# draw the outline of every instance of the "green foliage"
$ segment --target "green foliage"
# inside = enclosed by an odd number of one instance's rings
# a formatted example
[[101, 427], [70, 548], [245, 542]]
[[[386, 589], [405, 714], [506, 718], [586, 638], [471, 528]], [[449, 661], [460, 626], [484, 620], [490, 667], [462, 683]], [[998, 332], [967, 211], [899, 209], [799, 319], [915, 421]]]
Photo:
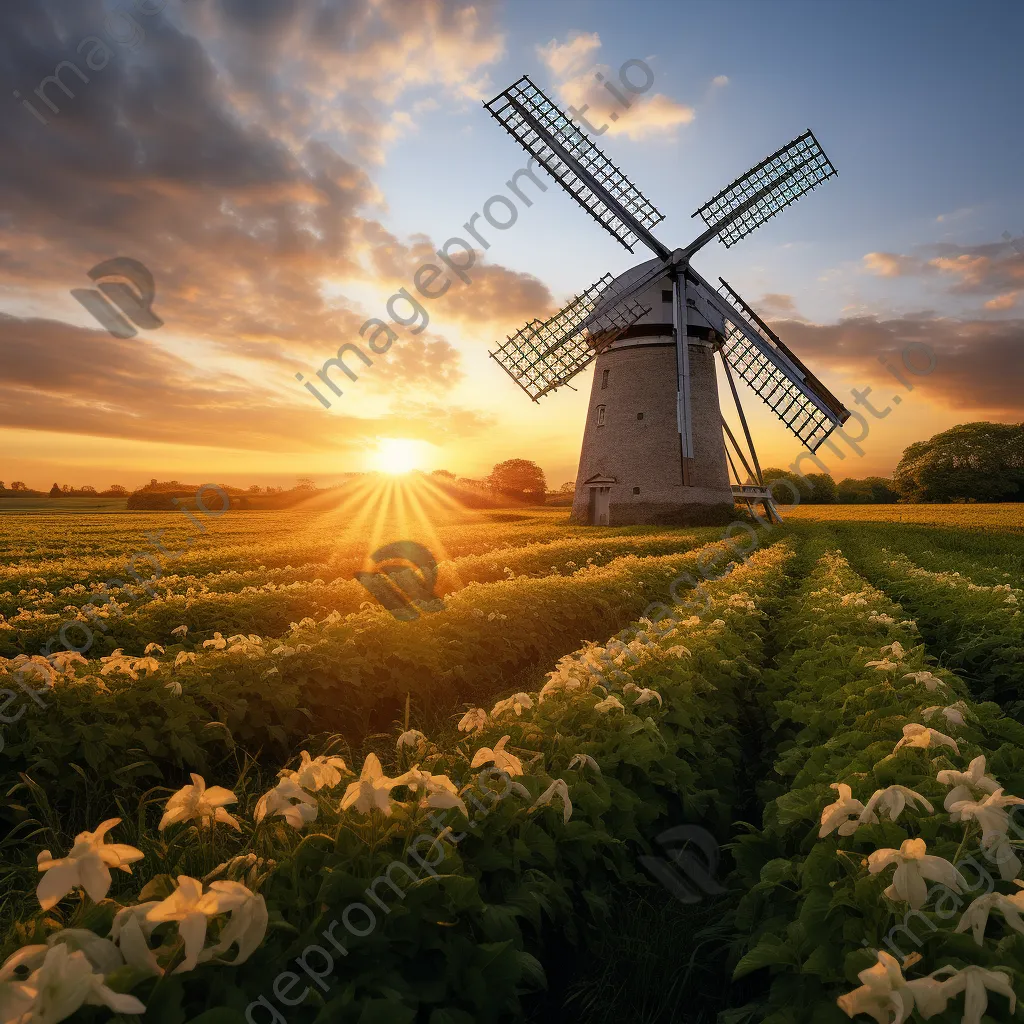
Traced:
[[991, 502], [1024, 500], [1024, 424], [974, 422], [955, 426], [924, 441], [912, 444], [905, 451], [894, 473], [894, 483], [903, 500], [920, 502], [968, 501]]

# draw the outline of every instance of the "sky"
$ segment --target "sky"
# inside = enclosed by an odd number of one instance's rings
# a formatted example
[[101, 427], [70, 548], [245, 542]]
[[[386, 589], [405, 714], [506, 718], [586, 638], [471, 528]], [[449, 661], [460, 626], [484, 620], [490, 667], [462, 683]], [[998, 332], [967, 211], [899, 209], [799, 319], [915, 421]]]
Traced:
[[[629, 253], [540, 172], [546, 191], [521, 178], [523, 202], [506, 185], [527, 157], [481, 105], [524, 74], [563, 105], [587, 105], [595, 141], [666, 217], [653, 231], [670, 248], [687, 244], [703, 227], [690, 214], [746, 169], [811, 127], [840, 173], [729, 250], [714, 240], [693, 259], [704, 279], [726, 278], [826, 385], [865, 419], [820, 457], [835, 478], [890, 474], [906, 446], [960, 422], [1024, 420], [1024, 142], [1020, 130], [1024, 9], [1019, 3], [724, 0], [514, 0], [19, 0], [0, 7], [0, 73], [10, 96], [0, 113], [0, 479], [48, 488], [51, 483], [136, 486], [153, 478], [287, 485], [306, 475], [323, 484], [376, 465], [382, 442], [411, 441], [417, 466], [481, 478], [500, 460], [521, 457], [539, 462], [553, 487], [575, 478], [592, 370], [535, 405], [487, 354], [530, 319], [546, 317], [597, 279], [650, 258], [644, 248]], [[115, 256], [138, 260], [153, 276], [155, 325], [115, 338], [71, 292], [97, 289], [88, 271]], [[762, 465], [791, 465], [802, 446], [749, 392], [744, 398]], [[469, 222], [477, 228], [473, 254], [450, 245], [451, 261], [474, 264], [435, 281], [444, 294], [413, 307], [414, 273]], [[360, 346], [370, 365], [348, 350], [355, 381], [332, 371], [339, 397], [315, 375], [346, 344]], [[927, 345], [935, 369], [917, 376], [903, 366]], [[874, 415], [853, 399], [869, 388]], [[303, 387], [312, 380], [331, 407]]]

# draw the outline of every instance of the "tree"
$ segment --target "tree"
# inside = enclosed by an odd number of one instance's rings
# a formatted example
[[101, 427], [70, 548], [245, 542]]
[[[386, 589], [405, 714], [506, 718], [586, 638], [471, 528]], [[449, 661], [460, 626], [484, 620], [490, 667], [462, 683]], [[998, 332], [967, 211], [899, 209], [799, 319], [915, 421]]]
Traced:
[[895, 489], [891, 480], [883, 477], [872, 476], [862, 479], [846, 478], [839, 483], [837, 489], [837, 501], [842, 504], [856, 504], [875, 503], [886, 504], [898, 502], [899, 494]]
[[956, 426], [910, 446], [905, 450], [894, 474], [894, 483], [902, 502], [935, 502], [968, 501], [988, 502], [1024, 500], [1024, 424], [1006, 424], [986, 422], [974, 422]]
[[432, 471], [431, 476], [443, 477], [452, 480], [456, 480], [456, 476], [457, 475], [447, 470], [440, 469]]
[[22, 481], [13, 481], [11, 487], [12, 491], [27, 491], [28, 489], [26, 484]]
[[90, 485], [84, 485], [79, 489], [81, 494], [96, 495], [96, 488]]
[[61, 496], [62, 491], [59, 485], [55, 482], [49, 492], [49, 496], [52, 498]]
[[562, 484], [559, 489], [559, 493], [574, 493], [576, 488], [576, 481], [569, 481]]
[[102, 492], [105, 495], [116, 496], [125, 495], [129, 493], [126, 487], [116, 484], [110, 486], [106, 491]]
[[315, 490], [316, 488], [315, 482], [310, 478], [299, 478], [297, 482], [296, 489], [303, 490]]
[[4, 491], [6, 489], [3, 481], [0, 481], [0, 492]]
[[508, 496], [521, 500], [543, 503], [546, 492], [546, 480], [543, 472], [537, 464], [529, 460], [521, 459], [511, 459], [495, 465], [487, 481], [493, 489]]
[[66, 494], [71, 494], [73, 490], [72, 486], [68, 484], [63, 484], [60, 488], [61, 493]]
[[257, 494], [261, 493], [261, 487], [255, 484], [248, 487], [248, 493], [253, 494]]
[[[829, 474], [817, 473], [802, 475], [776, 467], [768, 467], [761, 472], [766, 485], [770, 486], [773, 481], [782, 479], [790, 482], [799, 495], [799, 503], [814, 504], [835, 503], [837, 487], [834, 480]], [[772, 489], [776, 499], [783, 504], [794, 504], [797, 496], [790, 487], [780, 486]]]

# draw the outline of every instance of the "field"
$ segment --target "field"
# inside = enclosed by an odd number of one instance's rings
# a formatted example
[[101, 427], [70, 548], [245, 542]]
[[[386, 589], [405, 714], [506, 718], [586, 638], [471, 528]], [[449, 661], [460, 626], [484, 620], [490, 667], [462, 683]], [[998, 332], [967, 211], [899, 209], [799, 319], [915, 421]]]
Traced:
[[[1024, 796], [1024, 518], [1021, 506], [820, 506], [795, 509], [782, 526], [722, 528], [572, 527], [564, 509], [432, 513], [394, 503], [387, 515], [287, 512], [56, 514], [26, 511], [0, 517], [0, 645], [3, 812], [0, 1020], [102, 1021], [114, 1011], [161, 1023], [322, 1022], [448, 1024], [519, 1021], [835, 1024], [847, 1020], [1005, 1021], [1024, 990], [1024, 905], [1016, 795]], [[44, 1016], [23, 978], [43, 961], [70, 972], [70, 949], [87, 955], [92, 1006], [69, 1017], [54, 1003]], [[437, 564], [389, 577], [405, 597], [388, 608], [355, 575], [381, 571], [371, 553], [399, 539], [427, 548]]]

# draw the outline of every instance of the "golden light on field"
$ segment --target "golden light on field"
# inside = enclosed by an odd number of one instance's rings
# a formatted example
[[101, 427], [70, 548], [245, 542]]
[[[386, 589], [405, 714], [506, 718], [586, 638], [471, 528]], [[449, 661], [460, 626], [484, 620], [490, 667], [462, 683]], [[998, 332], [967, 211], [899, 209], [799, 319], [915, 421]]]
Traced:
[[400, 438], [381, 438], [372, 459], [373, 468], [381, 472], [396, 476], [408, 473], [415, 469], [421, 468], [423, 457], [423, 442]]

